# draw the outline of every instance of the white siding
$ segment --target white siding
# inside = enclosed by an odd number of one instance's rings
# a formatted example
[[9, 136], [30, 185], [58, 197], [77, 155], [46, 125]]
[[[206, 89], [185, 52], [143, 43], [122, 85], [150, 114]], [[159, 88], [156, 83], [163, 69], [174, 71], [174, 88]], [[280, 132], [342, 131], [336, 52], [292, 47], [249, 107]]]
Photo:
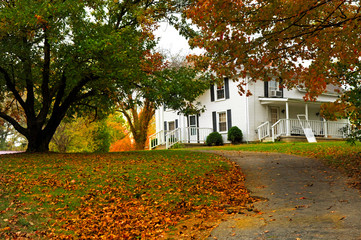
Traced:
[[[297, 118], [297, 114], [305, 114], [305, 102], [302, 101], [304, 93], [296, 89], [289, 90], [283, 89], [283, 102], [281, 101], [269, 104], [261, 104], [260, 98], [264, 99], [264, 82], [260, 81], [254, 82], [250, 82], [245, 88], [250, 90], [253, 95], [248, 97], [239, 95], [237, 86], [239, 82], [234, 82], [229, 80], [229, 88], [230, 98], [221, 100], [211, 101], [211, 91], [208, 90], [196, 100], [205, 106], [206, 111], [200, 114], [199, 119], [199, 127], [204, 128], [213, 128], [212, 112], [222, 112], [231, 109], [232, 121], [232, 126], [237, 126], [242, 130], [243, 136], [243, 141], [255, 141], [259, 139], [256, 133], [257, 127], [266, 121], [271, 121], [270, 108], [274, 107], [279, 109], [279, 118], [286, 118], [286, 99], [288, 99], [289, 109], [289, 118]], [[184, 128], [188, 126], [186, 117], [174, 111], [160, 108], [156, 112], [156, 129], [159, 131], [164, 129], [164, 121], [173, 121], [178, 118], [178, 127]], [[321, 102], [331, 102], [335, 100], [337, 96], [331, 96], [323, 95], [319, 97], [317, 102], [308, 102], [308, 114], [310, 120], [320, 120], [319, 112]], [[221, 133], [225, 142], [227, 142], [227, 133]], [[216, 96], [216, 87], [214, 93]], [[218, 129], [218, 121], [217, 126]]]

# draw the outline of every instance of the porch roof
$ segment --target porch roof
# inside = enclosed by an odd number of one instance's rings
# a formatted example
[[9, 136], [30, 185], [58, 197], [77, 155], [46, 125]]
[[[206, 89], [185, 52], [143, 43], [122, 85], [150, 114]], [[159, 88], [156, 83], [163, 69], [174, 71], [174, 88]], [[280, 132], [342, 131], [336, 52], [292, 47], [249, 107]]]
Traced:
[[262, 105], [278, 104], [283, 103], [287, 103], [285, 102], [292, 103], [300, 103], [315, 104], [319, 105], [323, 103], [333, 102], [331, 101], [319, 101], [321, 100], [313, 101], [306, 101], [302, 99], [290, 98], [271, 98], [259, 97], [259, 100]]

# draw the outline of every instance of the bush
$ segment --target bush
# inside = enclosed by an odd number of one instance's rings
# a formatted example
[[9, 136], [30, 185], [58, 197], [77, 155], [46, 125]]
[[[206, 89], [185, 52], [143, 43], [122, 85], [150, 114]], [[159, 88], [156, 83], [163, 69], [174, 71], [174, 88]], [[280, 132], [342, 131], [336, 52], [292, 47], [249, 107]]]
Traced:
[[218, 146], [223, 145], [223, 139], [221, 135], [217, 132], [213, 132], [207, 136], [206, 141], [206, 145], [211, 146]]
[[236, 126], [231, 127], [228, 131], [228, 140], [231, 141], [234, 145], [234, 143], [238, 143], [242, 142], [242, 138], [243, 136], [242, 131]]

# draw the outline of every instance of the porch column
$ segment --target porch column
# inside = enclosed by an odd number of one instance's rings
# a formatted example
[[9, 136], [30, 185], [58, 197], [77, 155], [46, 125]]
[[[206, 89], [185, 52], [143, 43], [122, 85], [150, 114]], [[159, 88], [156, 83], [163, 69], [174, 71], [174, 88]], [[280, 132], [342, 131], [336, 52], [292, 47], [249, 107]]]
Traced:
[[308, 119], [308, 105], [306, 102], [305, 107], [305, 113], [306, 119], [308, 122], [309, 117]]
[[324, 137], [327, 138], [328, 136], [327, 122], [326, 119], [323, 119], [324, 123]]
[[286, 136], [290, 136], [290, 129], [289, 114], [289, 105], [287, 101], [286, 104]]

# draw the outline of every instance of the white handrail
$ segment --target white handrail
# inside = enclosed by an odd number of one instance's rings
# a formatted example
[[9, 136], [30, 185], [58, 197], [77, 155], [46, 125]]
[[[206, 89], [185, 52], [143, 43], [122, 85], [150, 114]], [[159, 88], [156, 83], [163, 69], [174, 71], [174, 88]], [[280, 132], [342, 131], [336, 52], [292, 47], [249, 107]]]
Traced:
[[166, 131], [162, 130], [155, 133], [150, 136], [149, 137], [149, 150], [151, 150], [156, 147], [164, 144], [165, 134], [168, 132]]
[[190, 127], [186, 127], [184, 132], [182, 142], [185, 143], [205, 143], [207, 137], [213, 130], [212, 128], [208, 128]]
[[261, 141], [266, 138], [270, 136], [270, 125], [269, 121], [267, 121], [265, 122], [259, 126], [257, 128], [258, 137], [260, 141]]
[[286, 119], [279, 119], [278, 121], [271, 126], [272, 134], [272, 141], [274, 142], [276, 139], [277, 138], [284, 134], [286, 134], [285, 125], [286, 127], [285, 123]]
[[308, 123], [306, 123], [306, 120], [302, 119], [300, 121], [297, 119], [281, 119], [271, 126], [272, 136], [272, 140], [275, 141], [275, 139], [283, 135], [287, 135], [287, 129], [286, 124], [288, 120], [289, 130], [288, 135], [304, 135], [301, 124], [307, 124], [311, 127], [312, 131], [316, 137], [326, 137], [345, 138], [347, 134], [345, 134], [349, 128], [349, 123], [333, 121], [328, 121], [308, 120]]
[[176, 129], [175, 129], [171, 131], [170, 131], [165, 135], [166, 149], [168, 149], [175, 144], [179, 142], [181, 142], [180, 135], [180, 130], [182, 129], [178, 128]]

